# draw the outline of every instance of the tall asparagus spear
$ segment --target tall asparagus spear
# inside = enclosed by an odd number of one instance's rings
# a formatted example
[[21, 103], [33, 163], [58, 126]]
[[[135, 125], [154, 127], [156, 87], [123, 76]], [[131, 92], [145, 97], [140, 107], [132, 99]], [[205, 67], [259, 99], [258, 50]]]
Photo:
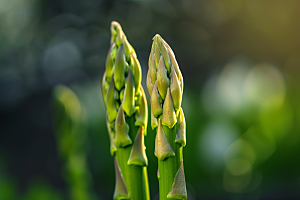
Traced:
[[122, 199], [143, 200], [150, 200], [147, 170], [148, 160], [145, 152], [144, 137], [147, 128], [148, 114], [146, 97], [141, 82], [141, 68], [135, 52], [133, 48], [129, 43], [119, 23], [113, 21], [111, 24], [111, 46], [108, 53], [106, 63], [106, 70], [103, 77], [102, 86], [102, 91], [103, 97], [107, 111], [107, 126], [111, 145], [110, 150], [111, 154], [114, 158], [116, 177], [116, 185], [114, 195], [114, 200]]
[[160, 200], [175, 199], [187, 199], [187, 195], [183, 163], [183, 156], [182, 149], [186, 144], [186, 125], [183, 111], [181, 107], [183, 88], [183, 78], [173, 52], [169, 45], [158, 34], [154, 37], [149, 60], [149, 68], [147, 76], [147, 87], [148, 91], [151, 96], [151, 127], [157, 131], [155, 142], [155, 155], [158, 159], [158, 172]]

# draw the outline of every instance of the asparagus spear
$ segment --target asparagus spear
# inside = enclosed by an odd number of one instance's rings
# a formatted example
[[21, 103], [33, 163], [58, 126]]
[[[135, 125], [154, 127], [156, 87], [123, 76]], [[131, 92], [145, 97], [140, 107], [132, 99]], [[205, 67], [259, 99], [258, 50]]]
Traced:
[[146, 200], [150, 200], [149, 190], [147, 170], [148, 160], [145, 152], [144, 137], [147, 128], [148, 114], [146, 97], [141, 82], [141, 68], [135, 52], [133, 48], [129, 43], [119, 23], [113, 21], [111, 24], [111, 46], [109, 50], [106, 62], [106, 70], [103, 77], [102, 84], [102, 91], [103, 97], [107, 111], [107, 126], [111, 144], [110, 151], [112, 156], [115, 156], [116, 185], [114, 195], [115, 200], [121, 199]]
[[149, 58], [149, 68], [147, 76], [147, 87], [148, 91], [151, 96], [151, 127], [157, 131], [155, 143], [155, 155], [158, 159], [158, 172], [160, 200], [175, 199], [187, 199], [187, 195], [183, 163], [183, 156], [182, 149], [186, 144], [186, 125], [183, 111], [181, 107], [183, 88], [183, 78], [173, 52], [169, 45], [157, 34], [153, 39], [152, 49]]
[[55, 87], [53, 94], [54, 103], [53, 103], [55, 118], [55, 130], [57, 139], [58, 149], [60, 156], [63, 161], [65, 166], [64, 177], [69, 186], [70, 194], [70, 199], [75, 200], [89, 200], [94, 199], [90, 186], [90, 175], [87, 165], [85, 148], [86, 128], [84, 116], [84, 110], [79, 101], [77, 97], [73, 91], [67, 87], [62, 85], [59, 85]]

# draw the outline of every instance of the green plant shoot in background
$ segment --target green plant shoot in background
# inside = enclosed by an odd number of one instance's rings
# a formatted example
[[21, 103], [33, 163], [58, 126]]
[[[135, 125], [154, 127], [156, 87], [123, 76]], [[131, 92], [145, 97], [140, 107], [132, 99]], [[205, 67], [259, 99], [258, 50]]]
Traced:
[[86, 126], [85, 111], [74, 92], [66, 86], [59, 85], [54, 88], [53, 94], [55, 123], [55, 129], [57, 140], [58, 151], [61, 158], [64, 163], [64, 168], [63, 175], [69, 187], [70, 199], [75, 200], [90, 200], [94, 199], [92, 193], [90, 186], [91, 179], [90, 178], [90, 173], [87, 166], [86, 155], [86, 137], [87, 133]]
[[173, 52], [167, 43], [158, 35], [156, 35], [153, 40], [152, 48], [149, 59], [149, 68], [147, 78], [147, 87], [148, 91], [151, 96], [151, 127], [157, 131], [155, 142], [155, 155], [158, 159], [158, 170], [157, 174], [159, 181], [159, 200], [174, 199], [187, 199], [187, 195], [183, 163], [183, 154], [182, 149], [186, 144], [186, 127], [185, 118], [181, 107], [183, 88], [183, 78]]
[[148, 116], [147, 103], [145, 94], [141, 82], [142, 75], [141, 68], [134, 49], [129, 43], [119, 23], [113, 21], [111, 24], [111, 46], [108, 53], [106, 61], [106, 70], [103, 77], [102, 88], [103, 97], [107, 111], [107, 127], [111, 144], [110, 151], [112, 156], [114, 156], [116, 182], [113, 200], [123, 199], [142, 200], [148, 200], [150, 199], [147, 169], [148, 162], [145, 150], [144, 139], [144, 135], [146, 135]]

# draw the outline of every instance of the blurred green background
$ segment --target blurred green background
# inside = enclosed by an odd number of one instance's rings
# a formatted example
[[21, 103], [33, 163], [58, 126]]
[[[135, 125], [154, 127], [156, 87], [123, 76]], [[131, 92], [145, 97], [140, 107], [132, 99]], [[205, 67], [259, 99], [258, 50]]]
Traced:
[[[105, 120], [105, 110], [101, 94], [101, 80], [105, 67], [105, 61], [110, 41], [110, 24], [113, 19], [120, 22], [129, 41], [135, 49], [142, 67], [144, 87], [147, 68], [147, 64], [153, 37], [157, 32], [169, 43], [175, 54], [183, 75], [185, 86], [182, 106], [185, 113], [187, 124], [187, 145], [184, 149], [184, 162], [189, 200], [202, 199], [300, 199], [300, 42], [300, 1], [264, 0], [140, 0], [134, 1], [108, 0], [0, 0], [0, 192], [0, 200], [12, 200], [69, 199], [69, 187], [66, 179], [65, 162], [60, 158], [54, 126], [52, 90], [58, 84], [68, 85], [78, 97], [85, 119], [85, 128], [82, 132], [85, 136], [86, 169], [89, 175], [87, 179], [94, 199], [112, 199], [114, 187], [114, 175], [113, 160], [109, 151], [109, 140]], [[155, 134], [148, 125], [148, 134], [145, 139], [149, 164], [148, 170], [152, 199], [158, 199], [157, 160], [154, 154], [154, 144]]]

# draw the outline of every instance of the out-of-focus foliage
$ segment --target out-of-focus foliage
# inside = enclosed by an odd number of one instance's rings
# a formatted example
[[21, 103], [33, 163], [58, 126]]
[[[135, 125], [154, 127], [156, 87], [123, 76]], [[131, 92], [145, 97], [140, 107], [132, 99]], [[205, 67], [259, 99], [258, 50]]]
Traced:
[[[185, 87], [182, 105], [187, 123], [187, 145], [184, 150], [184, 160], [188, 194], [190, 199], [299, 199], [300, 179], [299, 143], [300, 121], [300, 26], [298, 26], [300, 1], [222, 0], [146, 0], [126, 1], [94, 0], [76, 1], [64, 0], [58, 1], [36, 0], [1, 0], [0, 5], [0, 109], [1, 116], [0, 149], [1, 162], [0, 197], [7, 199], [21, 199], [26, 197], [33, 179], [41, 178], [50, 189], [44, 191], [56, 191], [66, 200], [68, 188], [62, 175], [63, 164], [58, 155], [53, 125], [51, 106], [51, 93], [53, 86], [60, 83], [71, 87], [86, 111], [87, 126], [86, 141], [87, 162], [93, 180], [91, 189], [98, 198], [108, 199], [112, 196], [114, 187], [113, 170], [113, 162], [109, 152], [109, 140], [106, 128], [104, 106], [101, 95], [101, 77], [105, 68], [105, 61], [110, 39], [109, 27], [112, 20], [119, 21], [135, 49], [139, 58], [143, 73], [142, 83], [145, 88], [147, 65], [153, 36], [158, 32], [172, 47], [185, 81]], [[149, 164], [148, 171], [152, 199], [158, 199], [157, 160], [154, 155], [154, 145], [155, 133], [148, 128], [148, 133], [145, 139]]]
[[93, 193], [90, 189], [91, 181], [90, 173], [87, 165], [86, 152], [86, 142], [87, 134], [86, 127], [85, 110], [81, 105], [77, 97], [70, 88], [62, 85], [59, 85], [54, 88], [53, 95], [53, 109], [55, 121], [55, 132], [57, 140], [58, 151], [63, 162], [64, 163], [63, 176], [69, 187], [70, 199], [75, 200], [88, 200], [93, 199]]
[[29, 185], [29, 186], [23, 199], [26, 200], [42, 200], [40, 199], [47, 200], [54, 200], [52, 199], [62, 200], [64, 199], [62, 195], [60, 194], [48, 184], [45, 183], [40, 181], [36, 181]]
[[1, 177], [0, 186], [0, 198], [3, 199], [11, 200], [16, 199], [16, 195], [17, 196], [15, 193], [16, 189], [14, 184], [11, 180], [7, 178]]

